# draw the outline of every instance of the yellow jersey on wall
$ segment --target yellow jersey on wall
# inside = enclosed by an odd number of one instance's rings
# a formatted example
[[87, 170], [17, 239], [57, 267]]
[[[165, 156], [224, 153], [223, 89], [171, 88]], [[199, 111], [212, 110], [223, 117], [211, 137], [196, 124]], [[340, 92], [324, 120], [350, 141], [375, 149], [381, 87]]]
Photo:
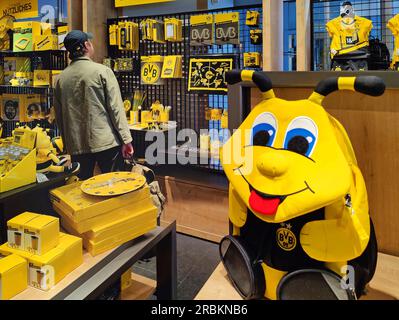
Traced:
[[398, 61], [399, 63], [399, 14], [396, 15], [388, 21], [387, 26], [391, 31], [394, 37], [394, 52], [392, 60], [392, 64], [391, 67], [393, 68]]
[[354, 19], [338, 17], [330, 21], [326, 24], [326, 28], [328, 32], [330, 37], [332, 38], [330, 47], [331, 57], [332, 58], [337, 54], [341, 54], [350, 52], [369, 45], [369, 36], [370, 32], [373, 28], [372, 21], [366, 18], [355, 16]]

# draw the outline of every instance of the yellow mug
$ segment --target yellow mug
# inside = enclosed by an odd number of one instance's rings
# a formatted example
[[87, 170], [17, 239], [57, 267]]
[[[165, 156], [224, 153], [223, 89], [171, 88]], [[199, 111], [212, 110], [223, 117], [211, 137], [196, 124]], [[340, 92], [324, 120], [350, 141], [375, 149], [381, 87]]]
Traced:
[[161, 111], [160, 114], [160, 122], [165, 122], [163, 123], [169, 122], [169, 111]]
[[130, 124], [134, 125], [135, 124], [139, 123], [139, 112], [137, 111], [130, 111]]
[[152, 121], [152, 112], [150, 111], [142, 111], [141, 113], [142, 123], [148, 124], [147, 123]]

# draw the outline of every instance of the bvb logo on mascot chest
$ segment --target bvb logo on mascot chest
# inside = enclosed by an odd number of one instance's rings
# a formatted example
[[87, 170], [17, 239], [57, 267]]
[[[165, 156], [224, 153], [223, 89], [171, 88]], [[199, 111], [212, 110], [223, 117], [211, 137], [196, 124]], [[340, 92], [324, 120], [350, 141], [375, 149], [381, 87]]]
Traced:
[[146, 83], [153, 84], [157, 82], [159, 80], [161, 73], [160, 67], [157, 64], [153, 63], [145, 63], [142, 67], [141, 76], [144, 82]]
[[286, 251], [291, 251], [295, 249], [297, 242], [295, 234], [291, 231], [291, 226], [288, 224], [282, 224], [282, 227], [277, 230], [276, 235], [277, 244], [278, 244], [280, 248]]

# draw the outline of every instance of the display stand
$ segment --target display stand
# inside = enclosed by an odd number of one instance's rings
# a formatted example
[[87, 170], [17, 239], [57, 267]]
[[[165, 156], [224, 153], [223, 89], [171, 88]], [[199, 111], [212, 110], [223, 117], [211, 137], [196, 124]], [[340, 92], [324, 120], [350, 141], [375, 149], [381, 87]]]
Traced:
[[[378, 262], [375, 275], [368, 287], [368, 294], [364, 296], [359, 300], [399, 300], [399, 257], [396, 257], [380, 253], [378, 257]], [[242, 298], [234, 288], [228, 278], [227, 272], [221, 262], [197, 295], [195, 300], [242, 300]]]

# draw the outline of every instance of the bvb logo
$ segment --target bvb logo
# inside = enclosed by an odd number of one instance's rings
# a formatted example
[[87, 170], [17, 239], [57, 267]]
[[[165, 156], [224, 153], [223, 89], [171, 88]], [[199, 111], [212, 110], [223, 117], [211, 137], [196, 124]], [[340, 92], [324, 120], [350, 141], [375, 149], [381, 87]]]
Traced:
[[277, 242], [280, 248], [286, 251], [291, 251], [295, 249], [297, 241], [296, 240], [295, 234], [289, 229], [284, 227], [277, 230], [276, 236], [277, 238]]
[[143, 82], [151, 84], [155, 83], [159, 80], [161, 71], [158, 65], [153, 63], [145, 63], [142, 68], [141, 76], [143, 80]]

